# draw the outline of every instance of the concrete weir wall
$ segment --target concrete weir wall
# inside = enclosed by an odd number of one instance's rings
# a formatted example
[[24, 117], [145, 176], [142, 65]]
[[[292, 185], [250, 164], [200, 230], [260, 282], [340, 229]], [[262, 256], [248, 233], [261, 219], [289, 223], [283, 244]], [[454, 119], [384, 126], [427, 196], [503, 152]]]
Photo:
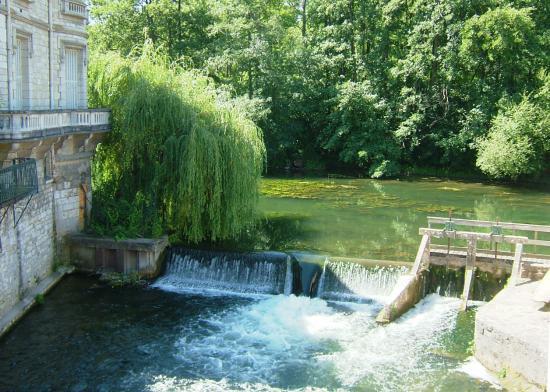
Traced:
[[143, 238], [122, 240], [118, 241], [108, 238], [102, 238], [80, 234], [76, 234], [68, 237], [70, 243], [71, 259], [76, 268], [82, 271], [93, 272], [116, 272], [126, 274], [136, 273], [142, 277], [151, 278], [157, 276], [160, 272], [162, 265], [162, 256], [165, 249], [168, 245], [168, 241], [166, 237], [157, 239], [149, 239]]
[[424, 290], [425, 272], [421, 272], [416, 274], [408, 274], [400, 277], [387, 302], [388, 303], [377, 316], [376, 321], [381, 324], [387, 324], [404, 314], [423, 298], [424, 294]]

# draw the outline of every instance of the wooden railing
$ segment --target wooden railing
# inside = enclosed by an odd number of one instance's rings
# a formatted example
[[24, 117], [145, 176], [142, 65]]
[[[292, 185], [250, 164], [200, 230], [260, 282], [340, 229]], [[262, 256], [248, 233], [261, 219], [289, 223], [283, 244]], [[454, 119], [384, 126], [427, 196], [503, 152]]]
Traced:
[[19, 139], [31, 136], [41, 132], [48, 134], [48, 130], [60, 130], [68, 128], [93, 127], [103, 126], [108, 127], [111, 113], [107, 110], [76, 109], [74, 110], [38, 111], [14, 111], [0, 112], [0, 139]]
[[[514, 256], [511, 276], [509, 281], [511, 285], [515, 285], [520, 281], [524, 252], [524, 245], [534, 245], [550, 247], [550, 241], [546, 241], [531, 239], [526, 236], [506, 235], [504, 229], [526, 233], [550, 233], [550, 226], [499, 222], [481, 221], [433, 217], [428, 217], [429, 224], [443, 224], [444, 228], [439, 229], [431, 228], [419, 228], [419, 234], [423, 236], [412, 272], [417, 273], [421, 270], [422, 266], [430, 263], [430, 244], [432, 238], [444, 238], [450, 240], [467, 240], [465, 280], [462, 309], [466, 308], [475, 266], [478, 242], [488, 242], [493, 244], [506, 243], [514, 246]], [[491, 232], [487, 233], [457, 230], [458, 226], [490, 228]]]
[[[434, 255], [431, 248], [433, 239], [447, 239], [448, 245], [446, 257], [451, 258], [457, 256], [450, 253], [450, 242], [455, 240], [467, 243], [465, 255], [461, 250], [461, 259], [465, 256], [464, 271], [464, 285], [462, 294], [461, 309], [465, 310], [467, 308], [476, 266], [479, 248], [479, 243], [508, 244], [513, 247], [513, 262], [508, 283], [511, 287], [522, 281], [522, 269], [525, 263], [545, 264], [547, 260], [547, 255], [529, 255], [535, 258], [524, 259], [524, 245], [550, 246], [550, 241], [535, 240], [523, 235], [508, 235], [505, 230], [520, 231], [524, 233], [536, 233], [530, 235], [535, 237], [537, 233], [550, 233], [550, 226], [473, 220], [436, 217], [428, 217], [429, 228], [420, 228], [419, 233], [422, 237], [413, 266], [409, 273], [402, 276], [390, 295], [386, 304], [375, 320], [380, 323], [387, 323], [392, 321], [408, 310], [424, 296], [423, 282], [426, 278], [424, 272], [429, 269]], [[490, 228], [489, 232], [481, 232], [462, 230], [458, 230], [459, 226], [467, 227]], [[443, 228], [432, 228], [434, 224], [443, 225]], [[497, 261], [497, 253], [493, 261]]]
[[487, 221], [473, 220], [456, 218], [440, 217], [428, 217], [428, 226], [431, 228], [433, 224], [438, 224], [445, 225], [451, 222], [456, 226], [476, 227], [487, 228], [493, 233], [505, 230], [509, 230], [513, 233], [517, 231], [525, 232], [527, 239], [526, 245], [543, 246], [550, 246], [550, 241], [542, 240], [538, 240], [539, 233], [550, 233], [550, 226], [518, 223]]

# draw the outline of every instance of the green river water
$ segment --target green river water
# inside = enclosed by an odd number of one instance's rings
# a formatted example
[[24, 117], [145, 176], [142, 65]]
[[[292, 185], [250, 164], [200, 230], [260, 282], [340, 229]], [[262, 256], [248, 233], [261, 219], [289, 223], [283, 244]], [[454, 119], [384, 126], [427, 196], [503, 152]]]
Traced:
[[[245, 262], [235, 255], [226, 260], [201, 259], [196, 251], [180, 249], [177, 257], [168, 261], [165, 273], [148, 287], [113, 288], [99, 283], [96, 278], [76, 275], [66, 278], [8, 334], [0, 340], [0, 391], [258, 391], [275, 392], [290, 391], [425, 392], [498, 391], [498, 377], [488, 374], [472, 357], [475, 308], [459, 313], [460, 300], [440, 289], [426, 297], [408, 313], [385, 327], [374, 322], [401, 271], [394, 267], [366, 267], [350, 262], [325, 263], [324, 294], [315, 298], [260, 291], [275, 280], [287, 282], [286, 256], [282, 258], [284, 265], [262, 261], [275, 258], [272, 251]], [[412, 261], [419, 242], [418, 228], [427, 225], [427, 215], [447, 216], [450, 209], [455, 217], [543, 224], [550, 223], [550, 192], [472, 183], [426, 179], [411, 181], [378, 181], [362, 179], [263, 179], [260, 205], [263, 221], [238, 242], [238, 248], [249, 250], [303, 251], [358, 258]], [[475, 293], [487, 293], [504, 282], [476, 278]], [[348, 291], [362, 298], [355, 301]]]
[[[341, 256], [400, 261], [413, 261], [420, 239], [418, 228], [427, 226], [427, 216], [448, 216], [450, 210], [453, 217], [471, 219], [538, 224], [550, 224], [550, 191], [528, 189], [468, 182], [433, 179], [417, 179], [413, 181], [389, 180], [314, 178], [265, 178], [262, 182], [262, 195], [259, 207], [265, 219], [258, 232], [253, 235], [254, 247], [260, 249], [316, 251], [336, 256]], [[539, 248], [526, 250], [548, 253], [548, 249]], [[538, 238], [550, 240], [550, 236], [541, 234]]]

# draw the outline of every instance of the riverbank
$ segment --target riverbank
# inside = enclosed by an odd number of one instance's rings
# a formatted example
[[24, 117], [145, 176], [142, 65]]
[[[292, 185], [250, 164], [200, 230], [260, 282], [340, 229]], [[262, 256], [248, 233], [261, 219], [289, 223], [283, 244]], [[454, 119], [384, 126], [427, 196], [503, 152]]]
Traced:
[[[541, 175], [537, 177], [520, 177], [514, 181], [507, 179], [497, 179], [489, 177], [480, 171], [472, 170], [468, 171], [454, 168], [408, 166], [403, 168], [399, 173], [391, 177], [385, 177], [377, 180], [382, 182], [395, 180], [408, 181], [421, 180], [426, 178], [443, 181], [472, 182], [488, 185], [495, 185], [515, 187], [523, 187], [534, 189], [550, 190], [550, 172]], [[371, 179], [363, 173], [358, 171], [334, 170], [325, 170], [303, 169], [290, 171], [278, 170], [269, 170], [264, 178], [318, 178], [341, 179]]]

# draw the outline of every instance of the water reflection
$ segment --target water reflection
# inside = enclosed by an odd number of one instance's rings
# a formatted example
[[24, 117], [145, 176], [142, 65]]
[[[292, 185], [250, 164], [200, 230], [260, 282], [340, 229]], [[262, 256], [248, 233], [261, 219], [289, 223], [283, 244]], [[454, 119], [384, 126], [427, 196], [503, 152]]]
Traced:
[[[392, 260], [413, 260], [419, 241], [418, 228], [427, 226], [427, 216], [447, 216], [450, 210], [454, 217], [473, 219], [541, 224], [547, 224], [550, 216], [550, 193], [542, 191], [466, 182], [423, 179], [412, 181], [381, 181], [365, 179], [300, 179], [271, 178], [263, 180], [260, 208], [262, 218], [255, 229], [248, 232], [236, 242], [237, 246], [247, 246], [251, 249], [295, 250], [319, 251], [332, 255]], [[540, 239], [550, 237], [541, 235]]]

